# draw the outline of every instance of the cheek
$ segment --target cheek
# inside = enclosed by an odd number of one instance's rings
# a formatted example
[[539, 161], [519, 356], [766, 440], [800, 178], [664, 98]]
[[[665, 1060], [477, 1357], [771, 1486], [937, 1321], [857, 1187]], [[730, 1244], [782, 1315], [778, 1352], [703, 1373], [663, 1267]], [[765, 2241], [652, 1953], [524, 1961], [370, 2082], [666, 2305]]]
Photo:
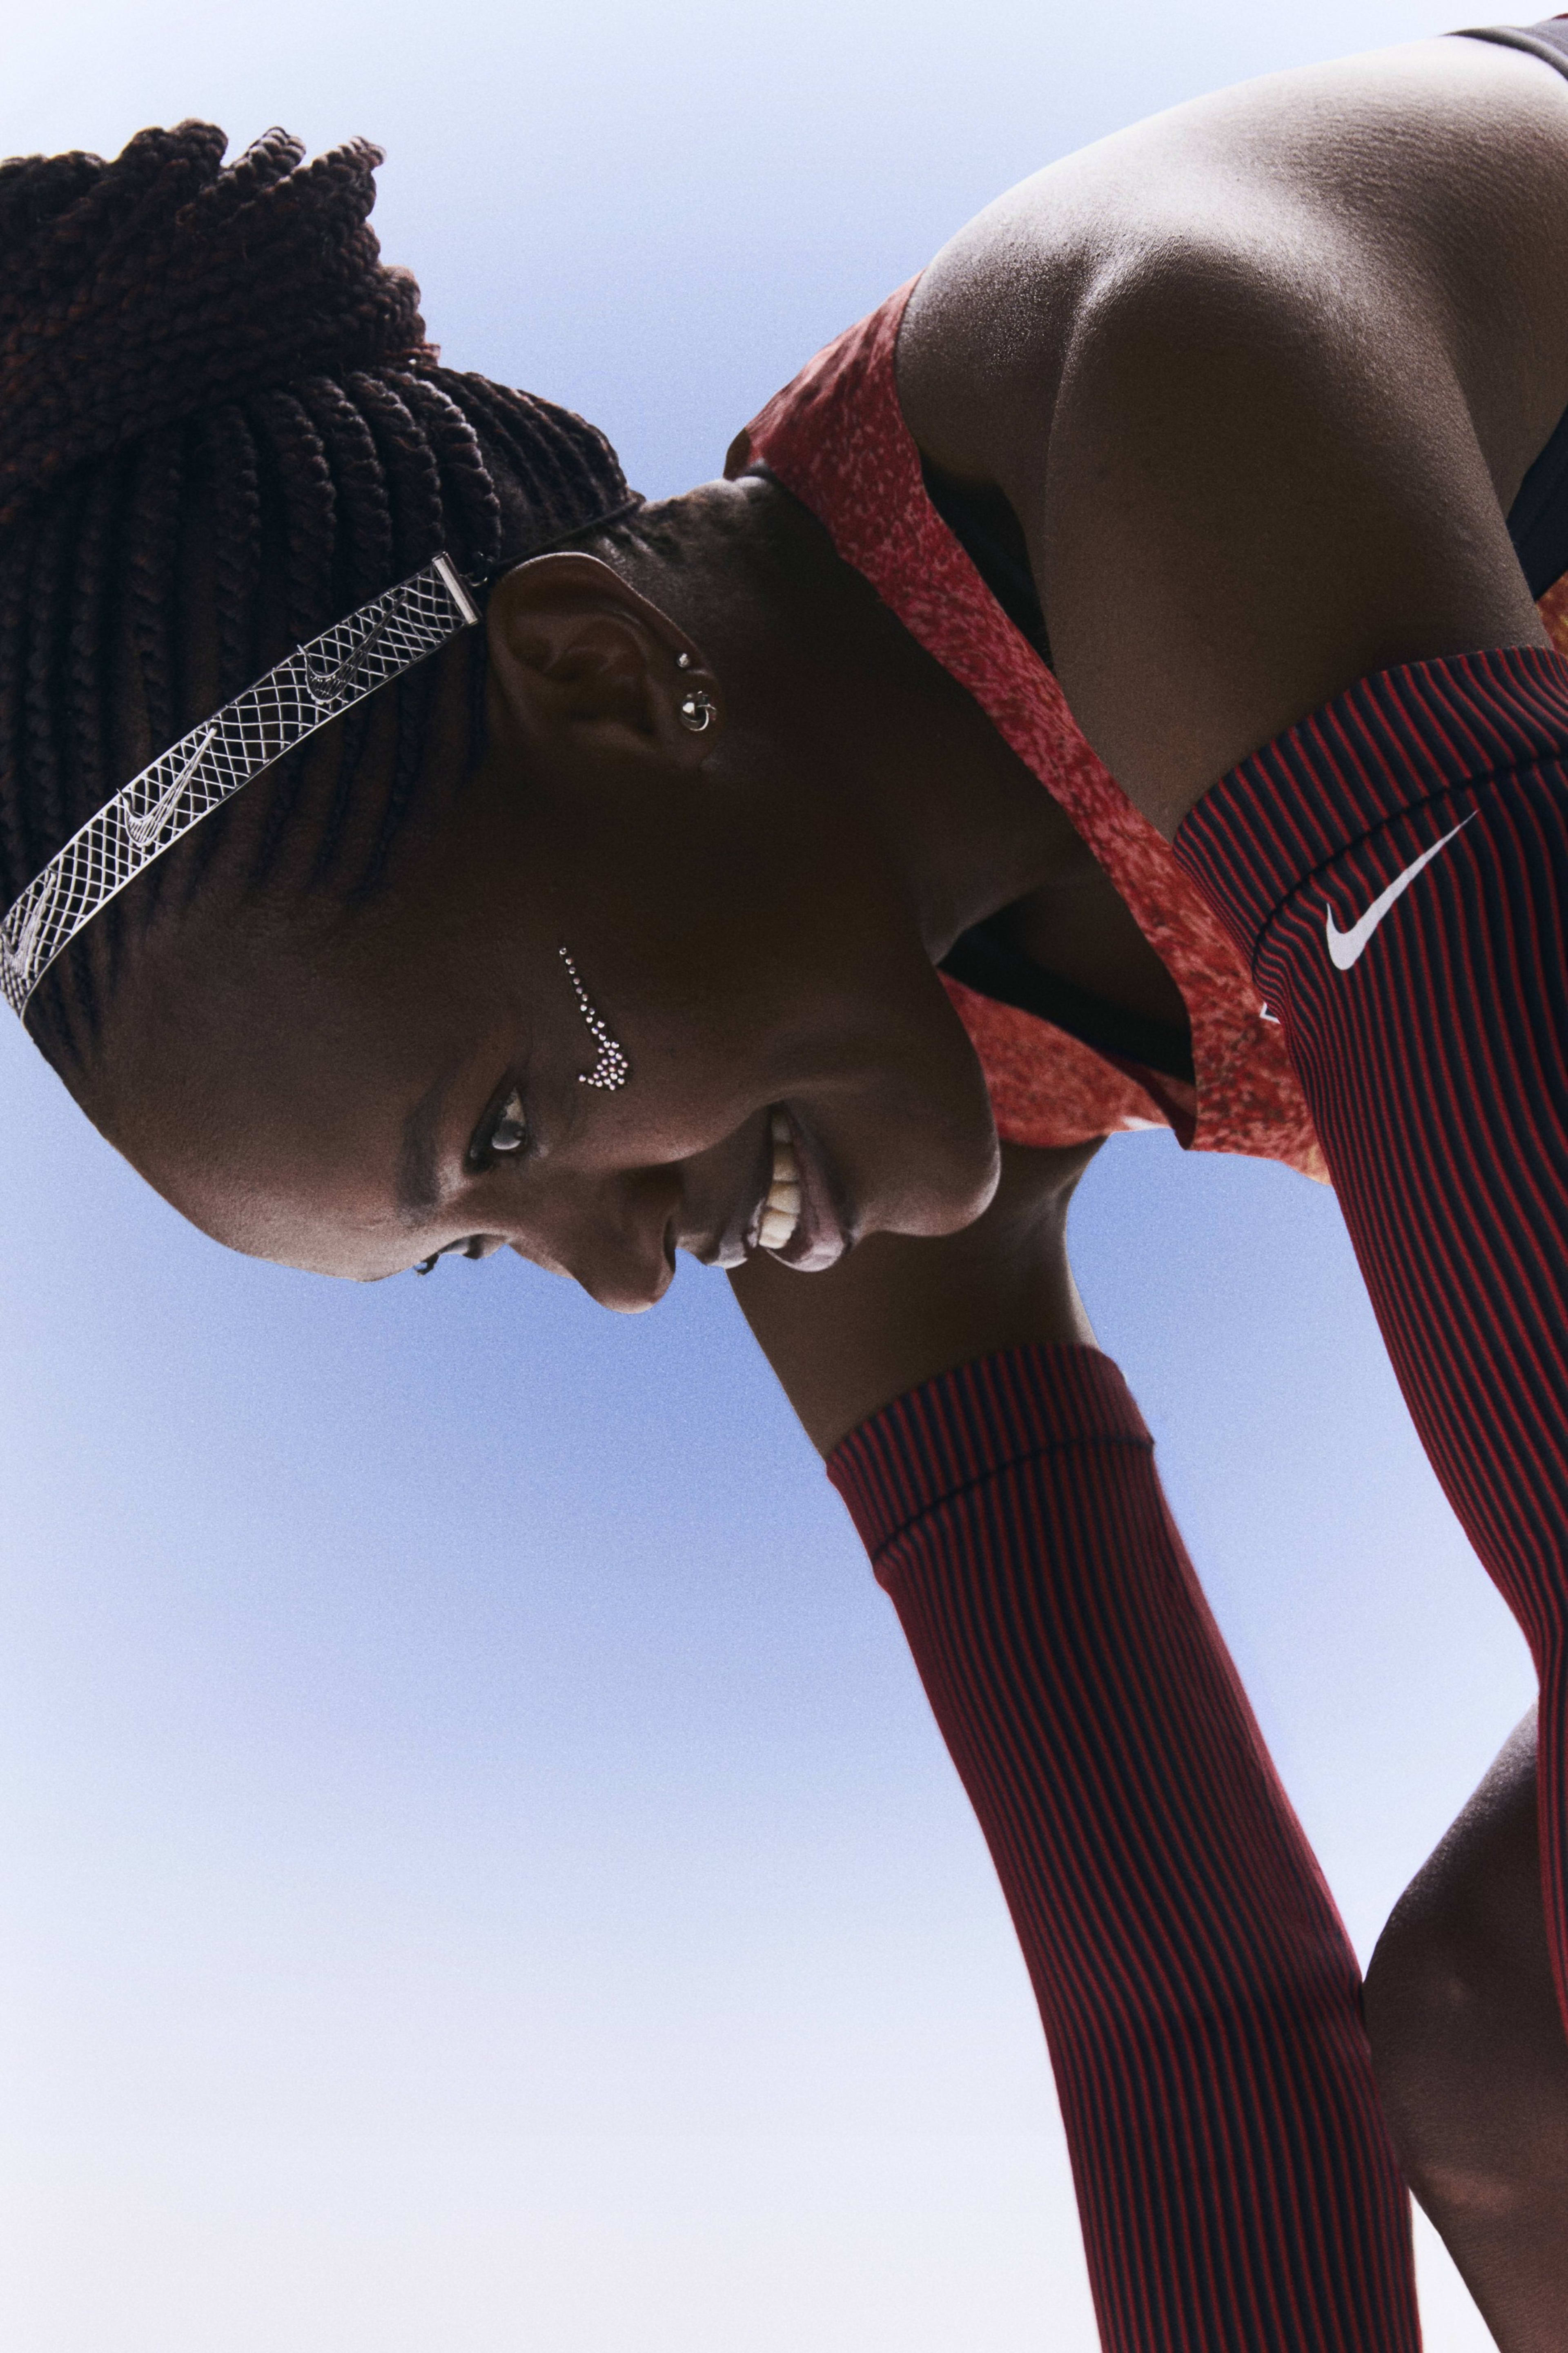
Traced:
[[993, 1198], [1000, 1171], [1000, 1150], [990, 1099], [976, 1054], [944, 991], [931, 1020], [872, 1073], [863, 1090], [842, 1101], [828, 1097], [821, 1107], [825, 1137], [839, 1155], [846, 1186], [857, 1202], [860, 1229], [933, 1238], [964, 1229], [983, 1214]]
[[[868, 909], [837, 908], [825, 942], [800, 930], [791, 938], [760, 911], [745, 940], [731, 906], [706, 921], [688, 898], [679, 936], [656, 937], [658, 919], [596, 940], [585, 932], [579, 966], [585, 987], [629, 1059], [626, 1086], [603, 1093], [572, 1082], [574, 1162], [604, 1171], [668, 1165], [716, 1155], [770, 1105], [785, 1103], [822, 1136], [858, 1229], [940, 1235], [971, 1223], [989, 1203], [999, 1163], [994, 1124], [979, 1061], [945, 988], [910, 929], [869, 921]], [[579, 1018], [571, 1033], [577, 1073], [593, 1072], [595, 1043]]]
[[[961, 1229], [984, 1212], [1000, 1172], [999, 1147], [988, 1092], [973, 1047], [943, 986], [923, 956], [888, 965], [879, 991], [864, 988], [821, 1009], [816, 1021], [780, 1023], [765, 1035], [743, 1042], [731, 1061], [705, 1068], [700, 1090], [712, 1134], [752, 1113], [781, 1103], [820, 1144], [852, 1230], [936, 1236]], [[673, 1071], [672, 1092], [684, 1092]]]
[[732, 1055], [715, 1051], [711, 1042], [699, 1038], [649, 1039], [645, 1033], [627, 1050], [628, 1073], [623, 1085], [613, 1091], [586, 1083], [594, 1067], [585, 1053], [581, 1072], [568, 1082], [567, 1114], [573, 1132], [563, 1158], [585, 1175], [603, 1176], [689, 1162], [720, 1149], [774, 1099], [763, 1072], [745, 1070]]

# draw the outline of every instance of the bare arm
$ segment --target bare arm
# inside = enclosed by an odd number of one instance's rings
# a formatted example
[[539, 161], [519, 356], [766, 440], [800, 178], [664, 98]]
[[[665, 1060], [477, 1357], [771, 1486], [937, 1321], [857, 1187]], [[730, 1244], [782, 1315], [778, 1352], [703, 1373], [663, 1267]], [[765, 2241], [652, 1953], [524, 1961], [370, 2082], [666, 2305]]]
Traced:
[[1002, 1180], [990, 1208], [972, 1228], [937, 1240], [879, 1234], [869, 1238], [826, 1272], [805, 1276], [759, 1258], [731, 1277], [737, 1300], [810, 1437], [824, 1454], [878, 1409], [938, 1374], [1000, 1349], [1034, 1342], [1092, 1344], [1094, 1336], [1074, 1285], [1066, 1251], [1066, 1216], [1072, 1192], [1097, 1144], [1047, 1153], [1004, 1145]]

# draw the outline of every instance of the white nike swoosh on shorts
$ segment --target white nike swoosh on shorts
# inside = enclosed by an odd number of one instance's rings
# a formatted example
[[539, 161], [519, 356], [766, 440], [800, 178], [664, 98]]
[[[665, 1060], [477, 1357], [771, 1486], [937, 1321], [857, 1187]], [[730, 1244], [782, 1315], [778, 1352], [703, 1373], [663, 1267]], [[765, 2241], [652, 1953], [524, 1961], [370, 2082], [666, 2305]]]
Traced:
[[1358, 961], [1383, 919], [1418, 875], [1479, 812], [1474, 812], [1414, 860], [1372, 902], [1348, 931], [1338, 930], [1331, 909], [1325, 910], [1326, 941], [1330, 959], [1340, 971], [1347, 971]]

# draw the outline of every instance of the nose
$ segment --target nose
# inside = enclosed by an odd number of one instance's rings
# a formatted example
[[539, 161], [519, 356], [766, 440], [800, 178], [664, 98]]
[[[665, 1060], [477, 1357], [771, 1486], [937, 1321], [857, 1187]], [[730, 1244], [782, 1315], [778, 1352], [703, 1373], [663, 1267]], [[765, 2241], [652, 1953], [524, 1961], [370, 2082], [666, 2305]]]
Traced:
[[640, 1314], [663, 1298], [674, 1278], [679, 1181], [671, 1170], [653, 1170], [574, 1192], [556, 1215], [531, 1226], [528, 1236], [513, 1239], [510, 1246], [521, 1255], [571, 1277], [599, 1304], [620, 1314]]

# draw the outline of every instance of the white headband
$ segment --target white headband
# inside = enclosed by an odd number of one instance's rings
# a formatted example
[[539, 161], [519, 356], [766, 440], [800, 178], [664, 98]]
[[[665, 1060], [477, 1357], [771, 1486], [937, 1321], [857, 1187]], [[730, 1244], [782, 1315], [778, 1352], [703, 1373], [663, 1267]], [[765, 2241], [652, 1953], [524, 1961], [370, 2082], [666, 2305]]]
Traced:
[[0, 993], [19, 1016], [48, 966], [89, 922], [145, 868], [259, 774], [325, 724], [480, 618], [470, 594], [447, 554], [441, 554], [421, 571], [363, 606], [296, 650], [145, 767], [80, 828], [19, 896], [0, 923]]

